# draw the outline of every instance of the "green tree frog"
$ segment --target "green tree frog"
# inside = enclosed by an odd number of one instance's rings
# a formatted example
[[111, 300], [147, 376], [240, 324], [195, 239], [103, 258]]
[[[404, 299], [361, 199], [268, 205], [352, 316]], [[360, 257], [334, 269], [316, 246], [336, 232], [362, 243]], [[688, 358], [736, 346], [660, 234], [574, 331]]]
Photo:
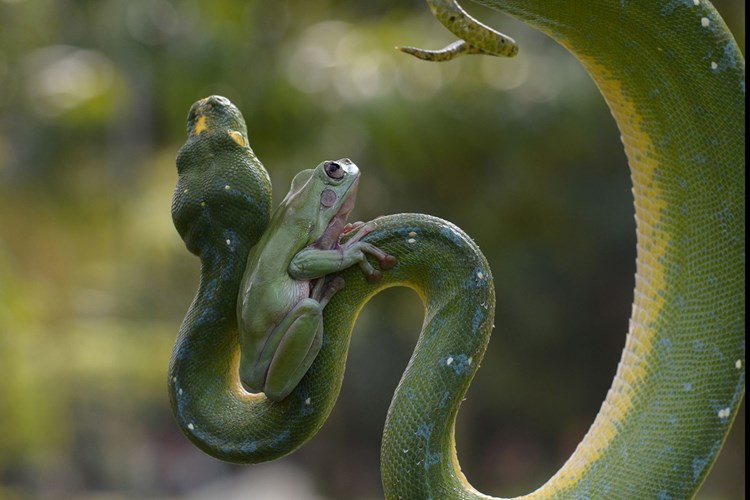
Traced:
[[[359, 168], [348, 159], [321, 162], [315, 169], [304, 170], [295, 176], [289, 192], [271, 217], [269, 225], [258, 243], [250, 252], [240, 288], [238, 303], [238, 323], [240, 335], [240, 380], [246, 390], [253, 393], [262, 392], [272, 401], [282, 400], [296, 387], [313, 362], [322, 344], [323, 330], [322, 310], [334, 294], [344, 286], [343, 278], [326, 279], [326, 275], [345, 269], [355, 264], [359, 265], [369, 281], [377, 281], [381, 275], [366, 259], [367, 254], [374, 256], [383, 270], [393, 267], [397, 260], [361, 238], [376, 228], [373, 223], [349, 225], [346, 220], [354, 206], [359, 179]], [[353, 233], [343, 244], [339, 238], [348, 231]]]

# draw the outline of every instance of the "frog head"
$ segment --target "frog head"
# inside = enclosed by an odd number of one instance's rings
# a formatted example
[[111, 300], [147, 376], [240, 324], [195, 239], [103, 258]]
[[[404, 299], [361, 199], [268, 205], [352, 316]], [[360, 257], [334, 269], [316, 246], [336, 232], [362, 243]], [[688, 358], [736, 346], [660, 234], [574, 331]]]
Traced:
[[291, 189], [286, 201], [290, 201], [292, 210], [302, 215], [307, 224], [307, 244], [313, 244], [320, 249], [330, 249], [335, 246], [346, 224], [347, 217], [354, 207], [359, 179], [359, 169], [351, 160], [345, 158], [333, 161], [324, 161], [315, 168], [300, 172], [293, 180]]

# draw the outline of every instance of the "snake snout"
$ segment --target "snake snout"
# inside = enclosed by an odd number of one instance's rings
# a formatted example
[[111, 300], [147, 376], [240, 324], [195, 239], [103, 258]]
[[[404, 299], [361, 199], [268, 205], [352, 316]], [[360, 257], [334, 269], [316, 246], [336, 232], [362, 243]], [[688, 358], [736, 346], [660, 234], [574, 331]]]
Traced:
[[210, 109], [215, 106], [218, 107], [223, 107], [230, 106], [231, 104], [230, 100], [222, 96], [218, 95], [212, 95], [205, 98], [201, 101], [206, 107]]

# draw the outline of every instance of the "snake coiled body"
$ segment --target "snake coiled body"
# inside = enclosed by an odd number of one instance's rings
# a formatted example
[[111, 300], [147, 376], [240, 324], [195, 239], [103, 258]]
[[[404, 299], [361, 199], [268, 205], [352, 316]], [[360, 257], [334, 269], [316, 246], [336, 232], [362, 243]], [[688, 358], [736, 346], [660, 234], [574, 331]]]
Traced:
[[[544, 31], [568, 48], [581, 62], [603, 94], [620, 129], [632, 175], [638, 240], [636, 284], [628, 337], [613, 384], [591, 429], [562, 469], [528, 498], [688, 498], [698, 490], [720, 449], [745, 393], [745, 245], [744, 60], [718, 13], [704, 0], [590, 0], [584, 3], [549, 0], [481, 0], [483, 4], [507, 12]], [[236, 295], [244, 256], [261, 234], [271, 204], [265, 173], [247, 146], [246, 132], [233, 110], [234, 122], [192, 117], [173, 207], [175, 222], [189, 249], [202, 258], [202, 274], [198, 293], [181, 328], [170, 368], [170, 396], [179, 424], [192, 441], [213, 456], [237, 462], [256, 462], [277, 458], [299, 447], [321, 427], [340, 390], [351, 327], [367, 299], [388, 286], [403, 285], [415, 288], [425, 304], [425, 321], [412, 358], [392, 400], [384, 433], [381, 466], [387, 498], [487, 498], [469, 485], [460, 471], [453, 438], [453, 424], [460, 403], [483, 354], [493, 323], [494, 295], [489, 269], [475, 244], [456, 226], [428, 216], [404, 214], [377, 219], [378, 229], [365, 238], [399, 260], [374, 287], [353, 269], [342, 273], [347, 285], [324, 309], [325, 338], [319, 356], [292, 395], [277, 404], [241, 390], [237, 373]], [[235, 164], [241, 157], [247, 181], [225, 184], [226, 169]], [[221, 139], [222, 157], [197, 144]], [[216, 169], [209, 177], [204, 164]]]

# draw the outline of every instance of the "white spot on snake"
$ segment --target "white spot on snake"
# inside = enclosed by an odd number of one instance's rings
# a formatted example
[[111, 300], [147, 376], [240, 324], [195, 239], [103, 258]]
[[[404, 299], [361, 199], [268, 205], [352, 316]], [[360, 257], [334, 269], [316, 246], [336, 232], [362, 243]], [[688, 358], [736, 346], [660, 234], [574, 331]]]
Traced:
[[206, 205], [205, 201], [201, 201], [200, 205], [201, 207], [205, 207]]
[[698, 6], [699, 4], [700, 6], [700, 0], [693, 0], [694, 5]]
[[311, 403], [311, 398], [308, 397], [305, 401], [306, 406], [307, 405], [310, 405]]
[[707, 17], [703, 17], [702, 19], [701, 17], [701, 25], [704, 27], [708, 27], [710, 23], [710, 21]]
[[178, 392], [180, 396], [183, 394], [183, 390], [181, 387]]
[[184, 194], [188, 193], [188, 188], [185, 188], [183, 191], [183, 193], [186, 193]]
[[473, 359], [474, 358], [470, 357], [468, 359], [468, 364], [471, 365], [473, 361]]
[[413, 237], [415, 237], [417, 233], [413, 231], [412, 231], [408, 233], [408, 236]]
[[176, 385], [177, 379], [176, 375], [175, 377], [174, 375], [172, 379], [173, 383], [175, 383]]
[[230, 245], [231, 244], [231, 240], [229, 239], [227, 239], [226, 242], [227, 245]]
[[482, 272], [478, 272], [477, 275], [478, 279], [480, 279], [480, 280], [484, 278], [484, 276]]
[[723, 409], [718, 412], [718, 417], [721, 419], [728, 419], [731, 413], [731, 409], [728, 407]]
[[716, 70], [718, 68], [718, 64], [716, 62], [712, 61], [711, 64], [711, 68], [712, 70]]
[[738, 359], [735, 363], [735, 367], [738, 369], [741, 369], [742, 367], [742, 361]]
[[230, 188], [230, 187], [229, 185], [225, 185], [224, 189], [227, 190], [231, 189]]
[[454, 359], [452, 357], [448, 357], [446, 361], [446, 365], [449, 366], [453, 363]]
[[406, 241], [410, 244], [413, 244], [417, 241], [413, 238], [410, 238]]
[[188, 429], [192, 431], [192, 430], [196, 429], [195, 428], [193, 423], [189, 423], [188, 425]]

